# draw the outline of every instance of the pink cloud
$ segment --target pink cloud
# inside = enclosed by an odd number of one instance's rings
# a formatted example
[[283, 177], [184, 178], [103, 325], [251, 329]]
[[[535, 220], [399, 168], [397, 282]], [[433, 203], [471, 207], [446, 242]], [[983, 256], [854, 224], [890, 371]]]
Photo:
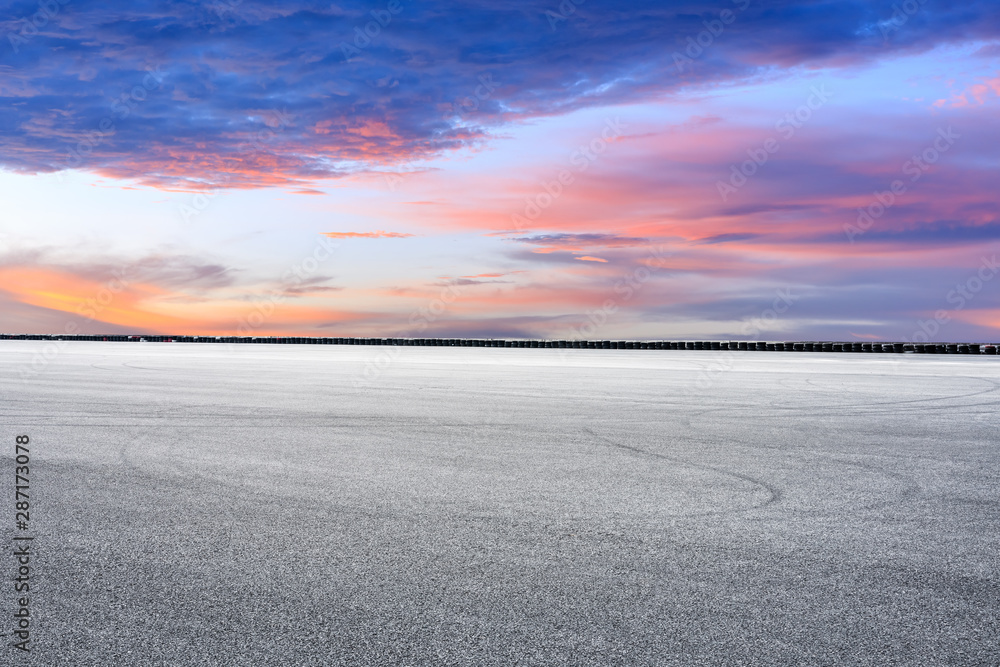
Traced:
[[352, 232], [328, 232], [322, 234], [331, 238], [341, 239], [356, 238], [405, 238], [412, 237], [415, 235], [406, 233], [387, 232], [380, 230], [379, 231], [358, 233]]

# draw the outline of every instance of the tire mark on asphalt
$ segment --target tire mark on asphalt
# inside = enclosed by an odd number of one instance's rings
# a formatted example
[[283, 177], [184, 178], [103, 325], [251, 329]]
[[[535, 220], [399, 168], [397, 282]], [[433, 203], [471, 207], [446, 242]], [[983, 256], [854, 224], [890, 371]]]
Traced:
[[[768, 448], [792, 454], [803, 460], [826, 461], [870, 471], [901, 482], [900, 497], [863, 505], [858, 509], [869, 510], [901, 505], [919, 493], [921, 488], [912, 476], [907, 476], [875, 465], [819, 454], [801, 449], [797, 451], [770, 447]], [[585, 431], [615, 447], [645, 455], [678, 462], [698, 468], [701, 468], [733, 476], [766, 488], [776, 496], [773, 500], [754, 507], [762, 507], [781, 499], [780, 491], [760, 479], [727, 470], [690, 462], [676, 457], [672, 457], [615, 442], [596, 434], [587, 427]], [[719, 444], [715, 441], [706, 441], [691, 439], [689, 441], [707, 445]], [[900, 456], [895, 458], [907, 460], [915, 457]]]
[[[992, 393], [1000, 390], [1000, 382], [987, 378], [964, 376], [959, 376], [967, 379], [986, 382], [992, 385], [990, 388], [964, 394], [952, 394], [922, 399], [841, 404], [837, 405], [837, 409], [872, 408], [879, 408], [905, 406], [922, 403], [937, 402], [966, 398]], [[760, 405], [748, 404], [743, 406], [729, 406], [716, 408], [712, 410], [747, 409], [758, 409]], [[836, 396], [844, 395], [842, 391], [831, 391], [824, 392]], [[797, 408], [782, 408], [777, 405], [777, 409], [787, 410]], [[950, 406], [937, 406], [941, 407], [952, 407]]]
[[899, 497], [893, 500], [887, 499], [870, 504], [863, 505], [861, 509], [869, 510], [901, 505], [909, 499], [917, 495], [921, 489], [920, 485], [916, 482], [913, 476], [908, 476], [876, 465], [824, 455], [812, 456], [813, 460], [828, 461], [873, 472], [902, 483]]
[[[781, 491], [776, 487], [758, 478], [709, 465], [695, 463], [678, 457], [674, 457], [613, 441], [605, 436], [596, 433], [591, 429], [585, 426], [584, 431], [593, 437], [605, 443], [611, 447], [620, 449], [644, 456], [660, 459], [735, 478], [765, 490], [769, 494], [769, 498], [762, 503], [738, 511], [743, 511], [762, 508], [781, 501], [782, 496]], [[730, 512], [707, 512], [684, 516], [694, 516], [704, 514], [724, 514]]]
[[164, 372], [172, 369], [151, 368], [142, 366], [135, 365], [134, 363], [124, 362], [123, 361], [122, 365], [129, 368], [144, 370], [153, 371]]

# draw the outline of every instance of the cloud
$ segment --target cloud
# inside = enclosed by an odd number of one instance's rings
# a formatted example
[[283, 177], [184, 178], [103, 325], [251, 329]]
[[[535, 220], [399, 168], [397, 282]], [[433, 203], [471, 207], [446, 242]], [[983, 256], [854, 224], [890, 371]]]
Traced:
[[434, 286], [469, 286], [487, 284], [511, 284], [515, 281], [505, 280], [481, 280], [465, 278], [457, 278], [431, 283]]
[[488, 284], [514, 284], [515, 280], [508, 280], [502, 279], [508, 276], [526, 273], [525, 271], [520, 270], [516, 271], [487, 273], [461, 276], [457, 278], [445, 275], [439, 276], [441, 280], [430, 285], [440, 287], [455, 286], [470, 286]]
[[254, 332], [260, 334], [314, 331], [325, 322], [351, 323], [363, 319], [378, 321], [378, 315], [366, 314], [325, 306], [297, 305], [288, 299], [303, 297], [324, 297], [342, 288], [328, 285], [329, 276], [314, 276], [292, 283], [228, 266], [194, 254], [167, 250], [136, 257], [97, 252], [92, 248], [44, 247], [9, 250], [0, 254], [0, 330], [43, 333], [167, 333], [237, 335], [237, 327], [253, 313], [264, 314]]
[[548, 253], [560, 251], [581, 251], [585, 248], [597, 247], [606, 248], [624, 248], [645, 245], [650, 241], [644, 238], [624, 237], [613, 234], [593, 233], [574, 234], [570, 233], [553, 234], [518, 237], [508, 239], [514, 242], [542, 246], [534, 252], [543, 253]]
[[291, 186], [307, 191], [311, 182], [395, 165], [481, 144], [507, 124], [589, 108], [653, 99], [688, 88], [744, 80], [778, 68], [850, 66], [960, 40], [996, 41], [1000, 24], [993, 0], [925, 4], [900, 27], [893, 23], [893, 0], [806, 3], [790, 0], [751, 4], [683, 68], [675, 61], [719, 14], [696, 0], [631, 2], [625, 11], [617, 0], [590, 0], [557, 25], [549, 24], [552, 2], [407, 2], [386, 26], [372, 25], [371, 2], [294, 0], [273, 6], [252, 2], [193, 3], [181, 0], [75, 0], [63, 5], [37, 34], [24, 33], [25, 19], [39, 10], [36, 2], [17, 2], [6, 9], [0, 31], [8, 36], [0, 94], [1, 166], [15, 172], [36, 173], [75, 168], [158, 187], [183, 189]]
[[724, 233], [698, 239], [695, 243], [702, 244], [717, 244], [756, 239], [762, 235], [754, 233]]
[[471, 275], [462, 276], [462, 278], [470, 279], [491, 278], [500, 278], [509, 275], [524, 273], [524, 271], [510, 271], [512, 272], [496, 273], [486, 273]]
[[[990, 98], [1000, 95], [1000, 76], [989, 79], [986, 79], [969, 87], [968, 91], [964, 92], [959, 95], [959, 100], [954, 103], [954, 106], [963, 106], [974, 103], [978, 105], [983, 105]], [[973, 101], [968, 101], [970, 96]]]
[[344, 287], [324, 285], [333, 278], [326, 276], [313, 276], [296, 281], [294, 284], [282, 284], [276, 292], [285, 297], [295, 298], [322, 295], [342, 291]]
[[607, 263], [608, 260], [600, 258], [588, 256], [579, 256], [574, 258], [577, 260], [586, 261], [596, 262], [603, 263]]
[[73, 275], [83, 281], [95, 283], [128, 283], [137, 282], [157, 285], [166, 290], [181, 289], [198, 292], [227, 287], [236, 283], [240, 269], [222, 264], [203, 257], [172, 250], [162, 250], [137, 257], [113, 256], [99, 254], [86, 250], [50, 247], [23, 249], [12, 249], [0, 254], [0, 268], [54, 270]]
[[342, 291], [344, 287], [321, 286], [316, 286], [314, 287], [296, 287], [286, 288], [282, 293], [288, 296], [307, 296], [330, 292]]
[[[912, 246], [970, 245], [1000, 240], [1000, 222], [992, 221], [979, 224], [965, 220], [940, 220], [931, 222], [916, 222], [899, 226], [880, 225], [872, 227], [863, 233], [852, 235], [853, 243], [889, 244], [897, 248]], [[834, 242], [847, 240], [844, 234], [817, 237], [816, 242]]]
[[415, 235], [406, 233], [385, 232], [381, 231], [359, 233], [351, 232], [328, 232], [322, 234], [331, 238], [341, 239], [356, 238], [408, 238]]
[[973, 55], [985, 58], [994, 58], [1000, 55], [1000, 43], [991, 43], [983, 46]]

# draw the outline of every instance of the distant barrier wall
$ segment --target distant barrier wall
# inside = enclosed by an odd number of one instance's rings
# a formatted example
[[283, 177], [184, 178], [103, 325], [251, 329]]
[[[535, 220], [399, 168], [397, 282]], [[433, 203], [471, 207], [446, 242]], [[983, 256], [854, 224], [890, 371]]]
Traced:
[[357, 345], [478, 347], [661, 350], [718, 350], [796, 352], [956, 354], [997, 355], [998, 344], [968, 343], [846, 342], [820, 341], [678, 341], [536, 340], [419, 338], [295, 337], [244, 337], [222, 336], [146, 335], [88, 335], [0, 334], [0, 340], [83, 341], [174, 343]]

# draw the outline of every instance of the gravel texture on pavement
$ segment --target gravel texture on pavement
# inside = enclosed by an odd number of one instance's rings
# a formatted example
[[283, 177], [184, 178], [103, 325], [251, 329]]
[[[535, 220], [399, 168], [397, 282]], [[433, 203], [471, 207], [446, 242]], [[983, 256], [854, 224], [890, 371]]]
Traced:
[[[1000, 357], [543, 349], [63, 343], [54, 354], [32, 341], [1, 341], [0, 528], [7, 554], [13, 530], [14, 435], [31, 436], [32, 616], [30, 656], [0, 646], [0, 665], [1000, 665]], [[11, 632], [13, 558], [3, 558], [0, 632]]]

